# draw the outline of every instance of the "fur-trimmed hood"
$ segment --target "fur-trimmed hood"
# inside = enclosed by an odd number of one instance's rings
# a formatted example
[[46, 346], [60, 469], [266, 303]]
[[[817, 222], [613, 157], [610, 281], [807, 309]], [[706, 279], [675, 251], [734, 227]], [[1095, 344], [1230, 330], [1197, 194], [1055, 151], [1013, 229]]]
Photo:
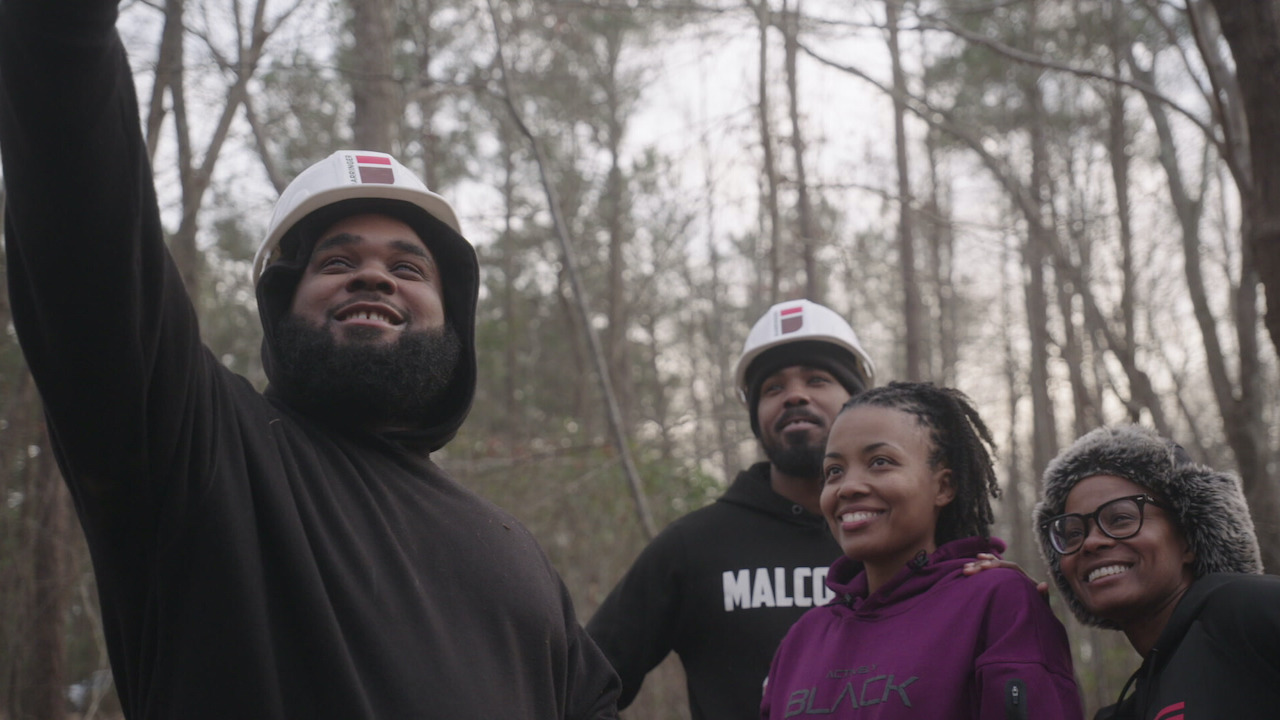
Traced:
[[1044, 495], [1034, 510], [1034, 526], [1043, 556], [1054, 580], [1076, 617], [1084, 624], [1113, 629], [1117, 626], [1089, 612], [1072, 590], [1060, 568], [1060, 558], [1050, 543], [1046, 520], [1063, 513], [1068, 493], [1077, 483], [1089, 477], [1106, 474], [1121, 477], [1144, 487], [1161, 502], [1186, 538], [1195, 556], [1191, 570], [1195, 579], [1214, 572], [1261, 573], [1260, 549], [1238, 475], [1219, 471], [1194, 463], [1182, 448], [1145, 427], [1124, 425], [1098, 428], [1086, 434], [1050, 462], [1043, 476]]

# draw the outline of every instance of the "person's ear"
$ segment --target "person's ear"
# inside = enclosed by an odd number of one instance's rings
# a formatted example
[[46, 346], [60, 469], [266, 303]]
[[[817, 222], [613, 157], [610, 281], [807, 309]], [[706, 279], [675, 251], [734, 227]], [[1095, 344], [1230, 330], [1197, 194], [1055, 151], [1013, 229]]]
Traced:
[[948, 468], [943, 468], [935, 473], [935, 479], [937, 483], [937, 492], [935, 496], [935, 507], [941, 508], [949, 504], [955, 499], [956, 491], [952, 482], [952, 471]]
[[1183, 565], [1188, 568], [1192, 567], [1196, 558], [1196, 554], [1191, 548], [1189, 542], [1186, 537], [1179, 533], [1179, 541], [1181, 544], [1183, 549], [1182, 554]]

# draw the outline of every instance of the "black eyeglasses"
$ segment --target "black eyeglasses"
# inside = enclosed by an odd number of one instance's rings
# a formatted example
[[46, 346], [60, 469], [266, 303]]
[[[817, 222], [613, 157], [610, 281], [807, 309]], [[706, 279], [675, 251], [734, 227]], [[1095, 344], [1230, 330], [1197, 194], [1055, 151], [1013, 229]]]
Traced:
[[1141, 494], [1114, 499], [1099, 506], [1094, 512], [1086, 514], [1071, 513], [1056, 516], [1044, 522], [1041, 527], [1047, 528], [1052, 546], [1061, 555], [1073, 554], [1080, 549], [1089, 533], [1089, 524], [1092, 519], [1104, 535], [1115, 540], [1121, 540], [1133, 537], [1142, 529], [1145, 504], [1164, 507], [1147, 494]]

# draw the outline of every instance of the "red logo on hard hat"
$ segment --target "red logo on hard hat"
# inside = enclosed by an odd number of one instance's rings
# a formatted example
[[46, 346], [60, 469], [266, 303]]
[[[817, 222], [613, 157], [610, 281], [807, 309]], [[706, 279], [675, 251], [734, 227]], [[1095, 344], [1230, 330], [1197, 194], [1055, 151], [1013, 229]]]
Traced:
[[395, 182], [390, 158], [376, 156], [356, 155], [357, 166], [361, 183], [370, 184], [394, 184]]
[[780, 334], [787, 334], [795, 332], [799, 330], [803, 327], [803, 306], [783, 309], [779, 311], [780, 325]]

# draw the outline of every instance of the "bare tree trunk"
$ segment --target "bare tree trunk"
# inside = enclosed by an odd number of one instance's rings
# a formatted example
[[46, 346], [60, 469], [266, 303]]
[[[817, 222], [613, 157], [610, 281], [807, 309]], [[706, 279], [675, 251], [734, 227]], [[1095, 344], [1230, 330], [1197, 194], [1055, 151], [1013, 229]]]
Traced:
[[[1073, 408], [1073, 427], [1074, 437], [1080, 437], [1098, 424], [1098, 417], [1092, 406], [1091, 395], [1085, 378], [1083, 341], [1085, 333], [1078, 333], [1073, 310], [1075, 294], [1064, 282], [1057, 282], [1056, 287], [1059, 312], [1063, 319], [1063, 340], [1061, 348], [1062, 357], [1067, 367], [1072, 394]], [[1084, 238], [1077, 237], [1077, 242], [1081, 242]], [[1066, 277], [1065, 272], [1059, 277]]]
[[502, 283], [500, 298], [502, 317], [508, 340], [503, 345], [502, 405], [505, 409], [504, 414], [512, 424], [511, 433], [523, 439], [527, 433], [524, 423], [516, 420], [523, 417], [517, 394], [518, 361], [516, 349], [519, 345], [516, 339], [516, 329], [519, 325], [516, 285], [517, 267], [517, 250], [515, 246], [516, 196], [516, 171], [510, 133], [503, 128], [500, 135], [504, 150], [501, 154], [503, 161], [503, 230], [498, 242]]
[[[1132, 211], [1129, 192], [1131, 157], [1128, 149], [1130, 136], [1128, 126], [1124, 87], [1113, 85], [1109, 87], [1107, 148], [1114, 187], [1119, 244], [1121, 251], [1121, 283], [1120, 312], [1122, 320], [1122, 336], [1128, 363], [1133, 364], [1132, 354], [1136, 343], [1135, 301], [1134, 294], [1135, 276], [1133, 246]], [[1123, 47], [1127, 41], [1119, 36], [1120, 28], [1128, 23], [1122, 22], [1126, 17], [1122, 0], [1112, 0], [1108, 7], [1112, 32], [1110, 39], [1112, 73], [1119, 78], [1123, 71]]]
[[[705, 211], [707, 231], [708, 264], [711, 278], [707, 296], [710, 307], [706, 314], [703, 336], [707, 338], [709, 346], [704, 356], [711, 358], [712, 370], [706, 374], [715, 380], [709, 392], [717, 453], [722, 457], [722, 477], [732, 479], [742, 464], [738, 449], [742, 436], [737, 422], [730, 422], [729, 417], [743, 417], [733, 384], [733, 365], [719, 360], [726, 357], [735, 357], [741, 346], [731, 323], [726, 322], [731, 315], [723, 303], [726, 296], [721, 277], [721, 260], [717, 245], [717, 233], [714, 179], [716, 175], [711, 166], [712, 161], [710, 153], [704, 153], [708, 167], [704, 171], [705, 195], [709, 200]], [[694, 456], [701, 458], [709, 456], [703, 452]]]
[[414, 7], [415, 13], [410, 30], [413, 36], [417, 61], [417, 74], [410, 81], [416, 105], [419, 109], [420, 123], [418, 138], [422, 148], [422, 178], [430, 189], [437, 189], [441, 182], [438, 171], [440, 163], [436, 156], [440, 139], [433, 129], [439, 103], [437, 84], [430, 72], [437, 40], [432, 26], [436, 16], [436, 0], [416, 0]]
[[1032, 417], [1033, 436], [1032, 445], [1032, 467], [1035, 474], [1042, 472], [1057, 452], [1057, 432], [1054, 405], [1049, 389], [1048, 354], [1051, 343], [1048, 327], [1048, 318], [1044, 271], [1046, 256], [1044, 247], [1046, 230], [1042, 227], [1036, 227], [1029, 232], [1024, 251], [1024, 262], [1029, 272], [1024, 290], [1031, 348], [1030, 389], [1033, 402]]
[[[1053, 265], [1059, 314], [1062, 319], [1062, 337], [1060, 352], [1065, 364], [1071, 389], [1073, 413], [1072, 418], [1072, 437], [1080, 437], [1101, 422], [1087, 379], [1085, 361], [1087, 330], [1083, 321], [1077, 322], [1076, 299], [1079, 289], [1071, 279], [1071, 272], [1060, 266], [1069, 253], [1065, 251], [1054, 253]], [[1091, 252], [1090, 239], [1086, 231], [1084, 190], [1079, 186], [1081, 176], [1074, 166], [1076, 156], [1072, 149], [1065, 149], [1063, 160], [1066, 164], [1064, 190], [1060, 193], [1066, 197], [1066, 221], [1062, 222], [1055, 211], [1052, 216], [1054, 227], [1066, 227], [1065, 232], [1086, 276], [1090, 265]]]
[[[271, 35], [266, 26], [266, 0], [256, 0], [249, 26], [238, 35], [243, 42], [236, 47], [237, 58], [219, 58], [221, 64], [234, 75], [234, 80], [226, 92], [226, 100], [198, 165], [191, 135], [191, 128], [185, 98], [185, 79], [182, 71], [169, 79], [169, 91], [173, 106], [182, 196], [182, 214], [179, 226], [169, 239], [170, 249], [188, 292], [197, 302], [200, 297], [200, 255], [196, 245], [199, 214], [222, 148], [229, 134], [234, 117], [246, 100], [248, 85], [256, 71], [264, 48]], [[167, 11], [183, 13], [183, 0], [167, 0]], [[182, 45], [178, 42], [176, 50], [178, 68], [182, 68]], [[217, 57], [218, 51], [211, 45], [210, 49]]]
[[610, 161], [602, 207], [608, 239], [608, 274], [606, 308], [608, 321], [604, 338], [604, 347], [623, 420], [625, 434], [630, 435], [632, 424], [632, 384], [628, 350], [627, 331], [630, 321], [624, 270], [626, 266], [625, 250], [630, 236], [626, 229], [625, 184], [622, 168], [622, 143], [625, 131], [617, 83], [618, 66], [623, 40], [622, 31], [615, 28], [605, 32], [603, 37], [606, 48], [605, 67], [601, 75], [607, 109], [605, 142]]
[[771, 13], [768, 3], [763, 0], [754, 5], [751, 0], [746, 0], [748, 6], [756, 12], [759, 28], [759, 53], [757, 113], [763, 159], [762, 175], [765, 186], [764, 202], [769, 224], [769, 236], [768, 259], [769, 275], [767, 297], [767, 306], [779, 302], [782, 271], [781, 248], [781, 216], [779, 204], [778, 177], [774, 155], [770, 116], [768, 69], [768, 31], [771, 21]]
[[155, 80], [152, 87], [145, 130], [149, 159], [153, 160], [158, 144], [160, 131], [166, 112], [164, 106], [164, 97], [173, 88], [182, 84], [184, 78], [183, 67], [184, 58], [183, 43], [185, 38], [184, 17], [185, 0], [167, 0], [165, 4], [164, 22], [158, 54], [155, 73]]
[[1280, 356], [1280, 132], [1280, 103], [1275, 102], [1280, 93], [1280, 3], [1275, 0], [1211, 0], [1219, 18], [1222, 34], [1230, 46], [1236, 67], [1236, 75], [1247, 121], [1250, 164], [1252, 171], [1251, 186], [1246, 193], [1244, 208], [1248, 230], [1244, 240], [1250, 244], [1258, 276], [1266, 291], [1267, 312], [1266, 323], [1275, 350]]
[[[1020, 452], [1019, 437], [1022, 431], [1019, 410], [1026, 382], [1021, 370], [1020, 353], [1016, 351], [1011, 323], [1001, 323], [1001, 337], [1004, 359], [1004, 371], [1008, 401], [1009, 432], [1004, 455], [1006, 471], [1005, 495], [1000, 505], [1002, 511], [1009, 519], [1009, 556], [1021, 564], [1032, 562], [1034, 557], [1026, 518], [1030, 517], [1030, 508], [1034, 501], [1039, 483], [1033, 485], [1030, 499], [1026, 498], [1023, 466]], [[1002, 317], [1012, 317], [1013, 311], [1008, 299], [1013, 296], [1012, 288], [1016, 281], [1009, 278], [1009, 269], [1014, 265], [1012, 248], [1005, 246], [1000, 265]]]
[[665, 462], [671, 460], [676, 455], [676, 444], [668, 421], [671, 402], [667, 387], [663, 380], [660, 360], [666, 349], [660, 341], [658, 326], [660, 318], [658, 313], [646, 313], [642, 321], [648, 342], [646, 346], [647, 353], [646, 364], [654, 385], [646, 390], [647, 396], [652, 398], [652, 418], [660, 427], [660, 457]]
[[43, 438], [38, 446], [46, 450], [31, 461], [34, 466], [35, 491], [31, 496], [37, 520], [33, 558], [34, 581], [31, 626], [30, 685], [20, 690], [27, 698], [21, 705], [28, 709], [30, 718], [55, 718], [64, 716], [66, 679], [65, 664], [65, 632], [71, 585], [68, 576], [68, 548], [71, 544], [70, 534], [72, 530], [69, 494], [56, 469], [47, 439]]
[[[931, 128], [926, 135], [926, 152], [929, 166], [930, 188], [927, 204], [929, 219], [927, 224], [933, 297], [935, 308], [937, 369], [929, 374], [947, 387], [956, 384], [956, 368], [959, 358], [959, 315], [954, 270], [954, 241], [948, 199], [944, 199], [945, 189], [940, 174], [936, 131]], [[932, 357], [933, 353], [926, 353], [926, 357]]]
[[1150, 415], [1152, 426], [1165, 437], [1171, 435], [1171, 428], [1164, 411], [1161, 398], [1148, 374], [1137, 365], [1132, 348], [1126, 347], [1124, 341], [1112, 329], [1098, 307], [1097, 302], [1084, 278], [1084, 274], [1063, 258], [1059, 258], [1057, 266], [1071, 272], [1070, 279], [1079, 289], [1078, 296], [1082, 301], [1086, 327], [1096, 346], [1109, 348], [1117, 357], [1126, 376], [1128, 387], [1127, 394], [1117, 387], [1116, 395], [1126, 406], [1131, 421], [1138, 422], [1141, 418], [1141, 410], [1146, 409]]
[[199, 206], [194, 194], [196, 180], [194, 171], [185, 97], [185, 67], [184, 26], [185, 0], [165, 0], [165, 18], [157, 63], [157, 75], [148, 118], [147, 139], [149, 152], [153, 152], [159, 141], [158, 135], [163, 119], [163, 94], [167, 93], [171, 99], [179, 161], [179, 169], [183, 200], [182, 220], [178, 230], [169, 240], [170, 251], [186, 288], [193, 298], [198, 298], [201, 263], [195, 240], [195, 221]]
[[800, 9], [801, 1], [797, 0], [794, 11], [787, 11], [787, 0], [784, 0], [783, 15], [782, 19], [785, 43], [785, 66], [789, 99], [789, 116], [791, 127], [791, 143], [796, 176], [798, 231], [803, 260], [805, 297], [819, 303], [823, 302], [822, 282], [816, 261], [816, 248], [820, 242], [816, 230], [806, 172], [804, 135], [800, 120], [797, 62]]
[[[1155, 98], [1145, 94], [1148, 108], [1160, 142], [1160, 161], [1165, 171], [1171, 198], [1180, 226], [1188, 295], [1204, 345], [1206, 366], [1227, 441], [1232, 449], [1250, 506], [1262, 550], [1264, 566], [1273, 571], [1280, 567], [1280, 493], [1271, 475], [1268, 430], [1262, 412], [1263, 393], [1259, 386], [1261, 370], [1256, 339], [1256, 293], [1250, 248], [1243, 250], [1240, 286], [1236, 288], [1236, 322], [1239, 387], [1233, 385], [1227, 365], [1227, 355], [1218, 336], [1218, 324], [1209, 302], [1201, 260], [1200, 222], [1204, 197], [1192, 197], [1183, 180], [1174, 137], [1164, 105]], [[1131, 55], [1127, 59], [1136, 76], [1150, 82], [1151, 72], [1143, 69]]]
[[[705, 310], [689, 305], [677, 310], [680, 331], [684, 337], [696, 340], [689, 348], [689, 377], [708, 378], [707, 392], [690, 392], [688, 412], [695, 418], [706, 419], [710, 424], [699, 423], [688, 438], [690, 456], [707, 462], [717, 458], [726, 478], [737, 470], [720, 451], [729, 433], [721, 419], [727, 418], [724, 385], [718, 384], [723, 374], [718, 349], [723, 328], [723, 316], [720, 311], [721, 296], [718, 291], [719, 259], [715, 249], [714, 222], [708, 219], [711, 226], [707, 247], [710, 254], [709, 264], [712, 278], [709, 282], [694, 274], [694, 264], [691, 259], [681, 265], [680, 274], [687, 287], [693, 288], [708, 285], [706, 299], [710, 306]], [[697, 343], [697, 339], [705, 340], [705, 344]]]
[[[739, 455], [739, 444], [743, 435], [739, 423], [726, 421], [731, 416], [742, 417], [741, 403], [736, 402], [736, 391], [733, 387], [733, 365], [725, 363], [716, 363], [716, 386], [711, 393], [714, 400], [712, 405], [717, 437], [717, 445], [724, 458], [723, 469], [726, 480], [732, 479], [743, 463]], [[725, 293], [719, 290], [723, 284], [720, 278], [720, 258], [713, 242], [710, 243], [712, 278], [711, 310], [709, 321], [711, 326], [708, 335], [713, 341], [712, 358], [736, 356], [738, 349], [736, 338], [729, 332], [724, 319], [729, 316], [723, 304]], [[733, 355], [724, 351], [733, 347]]]
[[[1028, 187], [1032, 206], [1023, 260], [1028, 272], [1025, 292], [1027, 316], [1031, 345], [1030, 385], [1033, 402], [1032, 471], [1037, 477], [1057, 453], [1058, 446], [1056, 420], [1052, 398], [1049, 392], [1048, 351], [1050, 342], [1044, 270], [1051, 245], [1051, 229], [1046, 227], [1044, 220], [1045, 197], [1048, 184], [1047, 170], [1048, 154], [1044, 129], [1045, 117], [1042, 94], [1038, 81], [1041, 71], [1037, 68], [1026, 68], [1022, 83], [1028, 113], [1028, 126], [1032, 163]], [[1030, 0], [1027, 4], [1029, 16], [1028, 25], [1029, 41], [1034, 46], [1034, 35], [1038, 30], [1038, 0]]]
[[609, 373], [609, 367], [591, 322], [588, 310], [589, 305], [577, 271], [577, 263], [562, 214], [557, 192], [549, 177], [549, 171], [540, 145], [517, 109], [506, 67], [503, 41], [493, 0], [488, 0], [489, 15], [493, 26], [502, 91], [502, 99], [514, 123], [528, 141], [536, 163], [561, 252], [562, 272], [572, 292], [578, 323], [587, 339], [606, 409], [606, 415], [614, 445], [625, 477], [630, 487], [638, 518], [647, 538], [651, 539], [657, 531], [631, 452], [629, 437], [623, 432], [624, 426]]
[[[26, 367], [17, 362], [19, 374], [11, 382], [0, 415], [5, 430], [0, 436], [0, 466], [7, 471], [0, 483], [0, 489], [8, 500], [20, 499], [0, 528], [11, 531], [0, 537], [0, 545], [9, 552], [0, 564], [0, 601], [4, 609], [0, 639], [6, 651], [0, 655], [0, 715], [19, 720], [39, 720], [64, 717], [66, 684], [65, 641], [72, 580], [69, 551], [74, 533], [68, 492], [58, 473], [47, 434], [40, 400]], [[8, 307], [0, 307], [7, 321]]]
[[1227, 98], [1238, 97], [1243, 117], [1237, 121], [1248, 129], [1235, 135], [1248, 137], [1248, 157], [1239, 159], [1237, 164], [1249, 168], [1248, 184], [1239, 188], [1243, 211], [1241, 276], [1236, 301], [1236, 324], [1239, 346], [1241, 387], [1230, 418], [1224, 416], [1228, 437], [1236, 455], [1262, 548], [1264, 565], [1271, 573], [1280, 569], [1280, 488], [1271, 472], [1272, 448], [1262, 409], [1265, 393], [1255, 332], [1256, 283], [1261, 282], [1266, 291], [1266, 325], [1276, 352], [1280, 356], [1280, 137], [1276, 131], [1280, 125], [1280, 40], [1280, 3], [1275, 0], [1237, 1], [1211, 0], [1218, 14], [1221, 32], [1231, 48], [1237, 70]]
[[[572, 279], [568, 268], [562, 260], [561, 266], [557, 273], [556, 298], [566, 335], [572, 340], [572, 362], [576, 377], [589, 378], [592, 361], [590, 343], [587, 334], [592, 331], [583, 325], [588, 320], [585, 306], [580, 311], [575, 308], [575, 299]], [[595, 416], [594, 407], [590, 397], [589, 386], [585, 383], [573, 383], [570, 388], [572, 416], [586, 418]]]
[[[1253, 255], [1253, 245], [1246, 241], [1242, 247], [1240, 272], [1241, 278], [1235, 301], [1240, 387], [1232, 418], [1225, 423], [1228, 437], [1237, 456], [1245, 490], [1261, 548], [1264, 567], [1273, 573], [1280, 568], [1280, 489], [1271, 470], [1270, 430], [1265, 418], [1264, 405], [1267, 391], [1256, 332], [1259, 322], [1257, 315], [1257, 264]], [[1248, 215], [1244, 220], [1246, 239], [1250, 232]], [[1249, 460], [1239, 461], [1242, 454]]]
[[904, 371], [907, 380], [917, 381], [923, 379], [922, 324], [921, 292], [917, 276], [913, 230], [912, 196], [910, 182], [908, 143], [905, 130], [905, 101], [908, 94], [899, 45], [899, 0], [885, 0], [886, 21], [889, 53], [892, 68], [895, 145], [897, 176], [899, 219], [898, 229], [899, 259], [903, 293]]
[[267, 130], [262, 124], [251, 96], [246, 95], [244, 100], [245, 116], [250, 126], [257, 155], [269, 182], [277, 195], [281, 194], [291, 179], [285, 176], [278, 163], [272, 156], [270, 149], [270, 142], [267, 136]]
[[349, 74], [354, 109], [353, 136], [355, 145], [361, 149], [392, 152], [398, 116], [392, 61], [392, 0], [349, 0], [352, 17], [354, 65]]

